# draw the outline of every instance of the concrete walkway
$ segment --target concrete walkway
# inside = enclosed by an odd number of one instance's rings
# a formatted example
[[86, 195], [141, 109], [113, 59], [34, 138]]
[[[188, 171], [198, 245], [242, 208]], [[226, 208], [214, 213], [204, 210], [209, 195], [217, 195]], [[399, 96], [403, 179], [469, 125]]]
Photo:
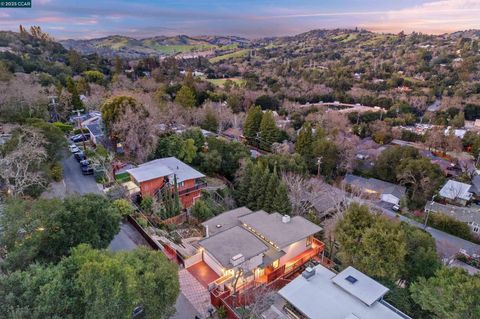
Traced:
[[207, 289], [189, 272], [185, 269], [181, 269], [179, 272], [179, 276], [180, 288], [181, 292], [186, 298], [200, 314], [203, 318], [208, 316], [208, 309], [213, 307], [210, 302], [210, 295]]

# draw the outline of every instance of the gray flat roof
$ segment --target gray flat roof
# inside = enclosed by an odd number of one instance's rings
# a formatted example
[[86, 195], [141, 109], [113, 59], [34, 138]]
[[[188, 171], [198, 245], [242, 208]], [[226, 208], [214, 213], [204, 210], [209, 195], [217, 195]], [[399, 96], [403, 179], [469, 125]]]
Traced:
[[425, 211], [430, 211], [438, 213], [442, 213], [454, 218], [462, 222], [469, 223], [473, 223], [480, 224], [480, 206], [476, 205], [471, 205], [467, 207], [461, 207], [447, 204], [443, 204], [435, 202], [429, 201], [425, 206]]
[[[373, 279], [354, 268], [350, 266], [344, 270], [334, 277], [332, 280], [337, 285], [369, 306], [371, 306], [375, 302], [383, 297], [389, 290], [388, 288], [382, 285]], [[356, 280], [353, 284], [348, 279], [352, 278]]]
[[165, 166], [169, 169], [176, 175], [178, 183], [191, 179], [202, 178], [206, 176], [190, 166], [186, 164], [174, 157], [166, 157], [168, 158], [163, 158], [144, 163], [138, 167], [143, 167], [148, 168], [148, 167], [161, 165]]
[[320, 265], [314, 268], [317, 273], [308, 280], [301, 276], [299, 276], [279, 291], [279, 294], [291, 304], [309, 318], [314, 319], [320, 318], [337, 319], [355, 318], [364, 319], [401, 319], [405, 318], [396, 313], [380, 302], [374, 302], [370, 307], [347, 291], [334, 283], [333, 279], [337, 277], [335, 273]]
[[229, 229], [235, 226], [240, 226], [241, 222], [239, 221], [239, 217], [252, 213], [252, 211], [246, 207], [240, 207], [220, 214], [202, 223], [204, 227], [208, 226], [209, 232], [210, 235], [214, 235], [218, 233]]
[[258, 233], [264, 236], [267, 240], [272, 242], [280, 248], [284, 248], [289, 245], [300, 240], [301, 240], [322, 230], [322, 228], [302, 217], [298, 216], [292, 217], [288, 223], [282, 223], [282, 215], [278, 213], [269, 214], [264, 211], [257, 211], [257, 212], [240, 217], [239, 220], [244, 224], [251, 227]]
[[163, 165], [153, 165], [151, 166], [140, 166], [136, 168], [128, 169], [127, 172], [134, 177], [137, 182], [142, 182], [170, 175], [174, 173], [167, 167]]
[[230, 263], [230, 259], [238, 254], [242, 254], [246, 260], [252, 259], [251, 258], [267, 251], [269, 247], [253, 234], [247, 230], [240, 226], [235, 226], [225, 231], [218, 233], [214, 236], [209, 237], [199, 241], [199, 245], [203, 247], [210, 254], [223, 266], [227, 268], [233, 267]]

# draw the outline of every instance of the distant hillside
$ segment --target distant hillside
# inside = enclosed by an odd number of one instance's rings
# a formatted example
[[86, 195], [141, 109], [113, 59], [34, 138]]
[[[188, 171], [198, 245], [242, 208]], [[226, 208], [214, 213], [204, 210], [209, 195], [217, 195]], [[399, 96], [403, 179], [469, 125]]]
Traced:
[[74, 49], [79, 52], [85, 54], [97, 53], [103, 56], [110, 57], [117, 55], [128, 58], [137, 58], [155, 55], [167, 56], [181, 53], [196, 52], [220, 49], [231, 49], [245, 46], [249, 44], [249, 40], [244, 38], [233, 36], [198, 36], [192, 37], [184, 35], [173, 36], [171, 37], [161, 36], [139, 39], [123, 36], [116, 35], [102, 38], [83, 40], [68, 40], [60, 41], [60, 43], [69, 49]]

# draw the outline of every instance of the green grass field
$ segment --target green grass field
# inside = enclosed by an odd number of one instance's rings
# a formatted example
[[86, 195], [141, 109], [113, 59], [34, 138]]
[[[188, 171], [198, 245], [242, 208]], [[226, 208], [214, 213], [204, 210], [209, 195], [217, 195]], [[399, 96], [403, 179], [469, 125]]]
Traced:
[[207, 81], [217, 86], [222, 87], [223, 87], [225, 83], [227, 80], [231, 80], [232, 81], [240, 86], [243, 86], [244, 84], [244, 80], [240, 78], [223, 78], [221, 79], [204, 79]]
[[244, 49], [242, 50], [236, 51], [231, 53], [218, 56], [209, 59], [210, 64], [211, 63], [215, 63], [219, 62], [233, 58], [238, 58], [247, 56], [247, 55], [249, 51], [248, 49]]

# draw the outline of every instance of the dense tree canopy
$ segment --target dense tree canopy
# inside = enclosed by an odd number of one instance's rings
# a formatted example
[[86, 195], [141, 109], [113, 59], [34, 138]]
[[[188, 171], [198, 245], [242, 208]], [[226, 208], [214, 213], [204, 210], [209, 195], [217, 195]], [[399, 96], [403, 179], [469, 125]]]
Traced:
[[130, 252], [115, 253], [99, 250], [95, 250], [86, 245], [80, 245], [72, 250], [70, 257], [64, 259], [56, 265], [43, 265], [35, 264], [22, 271], [17, 271], [7, 276], [0, 276], [0, 310], [5, 317], [14, 318], [131, 318], [134, 307], [141, 306], [144, 310], [145, 318], [168, 318], [173, 312], [175, 303], [179, 290], [176, 266], [170, 262], [160, 253], [142, 247]]
[[0, 241], [6, 248], [8, 252], [2, 267], [8, 269], [23, 269], [33, 262], [54, 262], [59, 260], [68, 253], [71, 248], [81, 243], [86, 243], [95, 248], [106, 248], [119, 229], [122, 212], [117, 205], [112, 205], [110, 201], [98, 195], [89, 194], [81, 197], [69, 197], [64, 200], [54, 199], [41, 199], [33, 201], [25, 200], [12, 200], [8, 202], [3, 213], [0, 218], [0, 223], [2, 230]]

